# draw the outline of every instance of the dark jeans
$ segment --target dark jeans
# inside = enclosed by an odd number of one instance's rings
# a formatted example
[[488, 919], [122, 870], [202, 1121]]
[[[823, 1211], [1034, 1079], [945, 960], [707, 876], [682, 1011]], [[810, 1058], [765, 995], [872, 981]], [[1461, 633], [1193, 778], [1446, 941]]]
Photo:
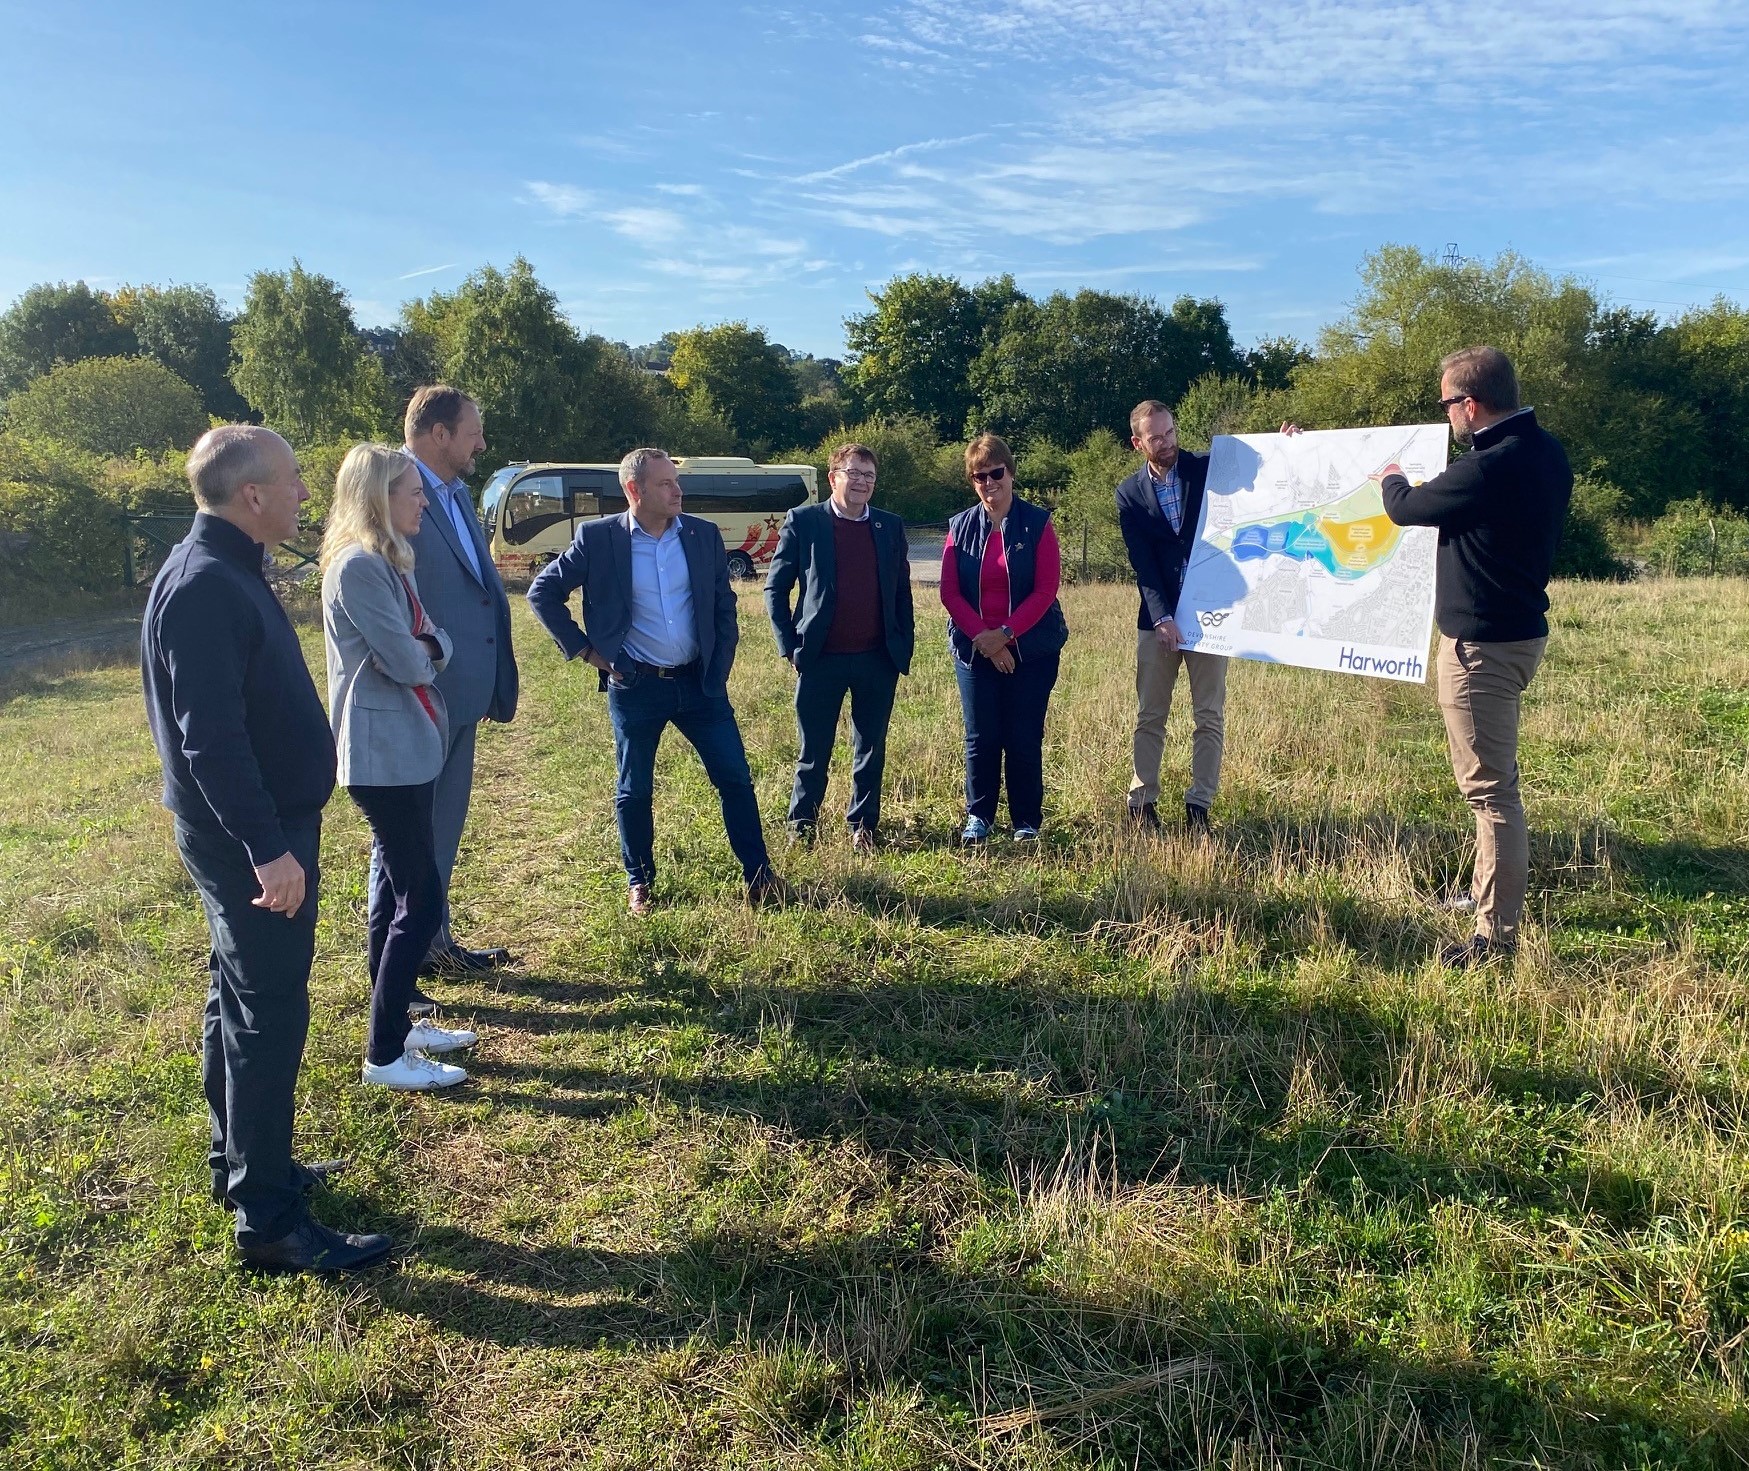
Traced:
[[402, 1056], [410, 1026], [407, 1008], [416, 989], [418, 972], [444, 916], [443, 885], [435, 849], [433, 822], [434, 781], [414, 786], [348, 786], [349, 794], [366, 816], [372, 831], [378, 860], [371, 868], [368, 912], [368, 958], [373, 987], [367, 1060], [379, 1066]]
[[1039, 828], [1042, 820], [1043, 794], [1042, 744], [1050, 694], [1058, 677], [1059, 654], [1053, 653], [1019, 661], [1012, 673], [1002, 674], [982, 655], [974, 655], [970, 668], [955, 662], [965, 728], [966, 802], [968, 815], [994, 822], [1005, 764], [1009, 815], [1013, 826]]
[[[448, 896], [469, 810], [475, 757], [477, 725], [452, 725], [446, 761], [433, 787], [433, 815], [434, 847], [443, 896], [439, 926], [430, 943], [429, 954], [437, 955], [454, 945]], [[368, 882], [369, 892], [375, 892], [381, 859], [379, 848], [373, 841]]]
[[798, 676], [795, 705], [800, 736], [800, 748], [788, 818], [791, 823], [813, 823], [824, 798], [840, 712], [848, 694], [852, 742], [851, 799], [846, 818], [851, 829], [875, 829], [879, 822], [887, 734], [899, 676], [890, 656], [883, 649], [865, 653], [821, 655]]
[[289, 849], [306, 871], [306, 895], [297, 915], [289, 917], [253, 905], [261, 890], [245, 848], [224, 832], [176, 823], [175, 836], [183, 862], [201, 897], [211, 937], [209, 992], [203, 1031], [203, 1082], [211, 1125], [210, 1167], [215, 1181], [236, 1207], [236, 1240], [245, 1246], [277, 1240], [298, 1227], [306, 1217], [302, 1183], [294, 1174], [292, 1143], [296, 1083], [309, 1023], [308, 979], [314, 951], [319, 875], [320, 817], [285, 829]]
[[653, 779], [657, 749], [664, 730], [672, 723], [694, 747], [719, 795], [727, 837], [749, 884], [769, 873], [769, 863], [747, 759], [734, 713], [726, 694], [706, 695], [697, 670], [664, 680], [640, 669], [633, 673], [626, 687], [609, 686], [608, 705], [615, 738], [617, 771], [616, 813], [624, 866], [630, 883], [654, 884]]

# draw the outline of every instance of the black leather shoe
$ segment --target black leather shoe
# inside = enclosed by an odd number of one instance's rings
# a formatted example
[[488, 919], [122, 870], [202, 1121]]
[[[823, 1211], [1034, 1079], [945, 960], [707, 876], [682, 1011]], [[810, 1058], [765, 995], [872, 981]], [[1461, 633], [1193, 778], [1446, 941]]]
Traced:
[[294, 1272], [334, 1273], [358, 1270], [378, 1262], [388, 1255], [393, 1244], [389, 1238], [381, 1234], [355, 1235], [335, 1231], [312, 1220], [307, 1221], [278, 1241], [239, 1248], [244, 1265], [254, 1270]]
[[[294, 1160], [292, 1166], [292, 1178], [306, 1196], [319, 1187], [325, 1187], [329, 1180], [343, 1173], [349, 1168], [350, 1162], [344, 1159], [332, 1159], [312, 1162], [307, 1164]], [[215, 1177], [212, 1188], [212, 1198], [229, 1212], [237, 1209], [225, 1193], [225, 1183]]]
[[1209, 837], [1212, 831], [1209, 809], [1199, 804], [1187, 802], [1185, 806], [1185, 825], [1187, 832], [1198, 837]]
[[427, 959], [419, 973], [419, 977], [462, 977], [485, 974], [512, 962], [510, 951], [502, 947], [474, 950], [457, 944]]
[[1137, 806], [1132, 806], [1127, 809], [1127, 820], [1131, 827], [1150, 832], [1158, 832], [1160, 828], [1156, 804], [1152, 802], [1147, 802]]
[[437, 1009], [437, 1003], [434, 999], [416, 987], [409, 1000], [408, 1009], [409, 1017], [415, 1019], [434, 1015]]

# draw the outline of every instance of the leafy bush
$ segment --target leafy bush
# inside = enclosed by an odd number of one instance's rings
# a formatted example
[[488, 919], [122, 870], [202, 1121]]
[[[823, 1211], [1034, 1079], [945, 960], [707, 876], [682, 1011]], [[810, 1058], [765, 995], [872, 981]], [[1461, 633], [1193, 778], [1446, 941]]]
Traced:
[[1062, 547], [1065, 577], [1072, 580], [1126, 580], [1132, 573], [1118, 526], [1114, 487], [1136, 469], [1139, 458], [1108, 429], [1100, 428], [1089, 435], [1085, 442], [1068, 456], [1069, 481], [1055, 503], [1054, 520]]
[[1556, 576], [1598, 579], [1622, 579], [1632, 575], [1632, 568], [1619, 554], [1616, 543], [1623, 496], [1619, 488], [1607, 482], [1581, 475], [1575, 479], [1571, 503], [1553, 569]]
[[875, 503], [916, 525], [942, 521], [968, 503], [969, 489], [965, 489], [962, 452], [958, 445], [941, 445], [930, 423], [918, 416], [905, 416], [891, 420], [873, 419], [827, 434], [804, 461], [815, 465], [824, 495], [827, 461], [833, 449], [845, 442], [861, 442], [874, 451], [880, 468]]
[[1708, 575], [1749, 575], [1749, 518], [1731, 510], [1715, 507], [1699, 499], [1674, 502], [1653, 524], [1641, 549], [1650, 570], [1665, 575], [1685, 576]]
[[154, 455], [172, 449], [188, 449], [209, 424], [198, 392], [167, 368], [148, 357], [88, 358], [57, 367], [6, 400], [8, 427], [27, 437], [52, 439], [101, 455], [129, 455], [140, 448]]

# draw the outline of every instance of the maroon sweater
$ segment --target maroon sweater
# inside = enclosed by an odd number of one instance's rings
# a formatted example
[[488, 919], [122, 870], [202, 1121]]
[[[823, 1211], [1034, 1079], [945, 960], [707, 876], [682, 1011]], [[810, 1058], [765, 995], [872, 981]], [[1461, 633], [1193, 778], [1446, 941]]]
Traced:
[[836, 593], [833, 617], [822, 651], [826, 654], [854, 654], [874, 651], [884, 645], [884, 634], [877, 560], [871, 518], [853, 522], [833, 513], [832, 518], [836, 564]]

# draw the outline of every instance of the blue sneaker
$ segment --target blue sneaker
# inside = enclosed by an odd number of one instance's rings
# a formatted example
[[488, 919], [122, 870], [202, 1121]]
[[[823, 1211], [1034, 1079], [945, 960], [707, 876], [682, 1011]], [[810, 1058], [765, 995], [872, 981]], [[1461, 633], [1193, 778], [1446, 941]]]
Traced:
[[1039, 842], [1039, 829], [1028, 826], [1019, 826], [1013, 830], [1013, 841], [1019, 844], [1030, 844]]
[[984, 819], [974, 816], [969, 816], [960, 837], [961, 844], [969, 846], [985, 843], [989, 839], [991, 832], [990, 826]]

